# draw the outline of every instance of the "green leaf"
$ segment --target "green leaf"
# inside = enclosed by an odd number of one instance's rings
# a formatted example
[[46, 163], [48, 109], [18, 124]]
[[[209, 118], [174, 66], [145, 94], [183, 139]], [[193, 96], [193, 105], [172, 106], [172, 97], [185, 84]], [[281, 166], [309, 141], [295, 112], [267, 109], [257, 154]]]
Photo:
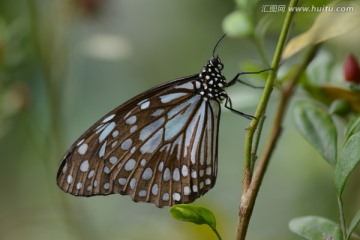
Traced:
[[314, 216], [307, 216], [305, 217], [296, 218], [290, 221], [289, 226], [290, 230], [295, 233], [307, 239], [312, 240], [343, 240], [341, 230], [339, 226], [334, 222], [328, 219], [322, 217]]
[[226, 16], [223, 21], [223, 27], [224, 31], [228, 36], [235, 37], [243, 37], [250, 36], [253, 34], [254, 28], [253, 24], [250, 18], [244, 12], [240, 11], [235, 11]]
[[358, 118], [354, 120], [350, 123], [348, 129], [347, 127], [346, 136], [344, 142], [347, 141], [348, 138], [355, 133], [360, 131], [360, 115]]
[[360, 161], [360, 132], [356, 132], [348, 137], [343, 146], [337, 163], [335, 169], [335, 176], [334, 178], [336, 187], [338, 191], [338, 195], [341, 196], [342, 192], [343, 192], [344, 186], [350, 174], [359, 163]]
[[360, 222], [360, 210], [359, 210], [352, 220], [349, 228], [348, 238], [349, 240], [352, 233]]
[[219, 233], [216, 228], [216, 220], [214, 214], [209, 210], [203, 207], [185, 204], [180, 204], [174, 206], [170, 208], [170, 212], [173, 217], [178, 220], [182, 221], [191, 222], [197, 224], [206, 224], [210, 226], [210, 227], [216, 235], [219, 240], [221, 240], [222, 239]]
[[[352, 7], [353, 11], [344, 12], [326, 11], [322, 11], [317, 17], [310, 29], [303, 33], [295, 37], [289, 41], [283, 52], [283, 60], [290, 57], [306, 47], [310, 45], [314, 45], [339, 36], [352, 32], [352, 33], [358, 31], [358, 27], [360, 23], [360, 19], [358, 16], [358, 11], [353, 9], [358, 9], [360, 5], [359, 1], [353, 1], [347, 1], [346, 7]], [[338, 7], [344, 7], [344, 1], [335, 1], [329, 5], [329, 7], [335, 9]]]
[[302, 101], [297, 103], [294, 108], [294, 117], [295, 123], [297, 128], [300, 132], [305, 138], [323, 157], [329, 164], [333, 166], [336, 164], [337, 148], [337, 133], [336, 128], [332, 120], [330, 115], [323, 109], [313, 103], [305, 102]]
[[178, 220], [183, 221], [191, 222], [197, 224], [206, 224], [213, 228], [217, 227], [216, 226], [216, 220], [212, 212], [206, 208], [192, 205], [184, 204], [180, 204], [174, 206], [170, 208], [170, 212], [173, 217]]

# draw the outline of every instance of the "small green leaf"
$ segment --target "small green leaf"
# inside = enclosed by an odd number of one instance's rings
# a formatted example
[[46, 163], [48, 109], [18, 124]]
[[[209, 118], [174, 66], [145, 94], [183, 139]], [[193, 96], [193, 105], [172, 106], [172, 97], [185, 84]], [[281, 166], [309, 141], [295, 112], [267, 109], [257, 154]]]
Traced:
[[191, 222], [197, 224], [206, 224], [213, 228], [217, 227], [216, 226], [216, 220], [212, 212], [206, 208], [192, 205], [183, 204], [179, 204], [174, 206], [170, 208], [170, 212], [173, 217], [178, 220], [183, 221]]
[[350, 174], [359, 163], [360, 161], [360, 132], [356, 132], [348, 137], [342, 148], [338, 161], [335, 168], [335, 174], [334, 178], [336, 187], [338, 191], [338, 195], [341, 196], [342, 192], [343, 192], [344, 186]]
[[228, 36], [235, 37], [243, 37], [250, 36], [253, 34], [254, 28], [253, 24], [251, 20], [244, 12], [240, 11], [235, 11], [226, 16], [223, 21], [223, 27], [224, 31]]
[[296, 218], [290, 221], [289, 226], [290, 230], [295, 233], [307, 239], [312, 240], [343, 240], [342, 235], [341, 229], [337, 224], [332, 221], [322, 217], [314, 216], [307, 216], [305, 217]]
[[174, 206], [170, 208], [170, 212], [173, 217], [178, 220], [183, 221], [191, 222], [197, 224], [205, 224], [209, 225], [212, 230], [216, 235], [218, 239], [218, 240], [222, 239], [219, 233], [216, 228], [216, 220], [214, 214], [209, 210], [203, 207], [185, 204], [180, 204]]
[[294, 108], [294, 117], [295, 123], [297, 128], [300, 132], [305, 138], [323, 157], [329, 164], [333, 166], [336, 164], [337, 148], [337, 133], [336, 128], [332, 120], [330, 115], [323, 109], [313, 103], [305, 102], [302, 101], [297, 103]]

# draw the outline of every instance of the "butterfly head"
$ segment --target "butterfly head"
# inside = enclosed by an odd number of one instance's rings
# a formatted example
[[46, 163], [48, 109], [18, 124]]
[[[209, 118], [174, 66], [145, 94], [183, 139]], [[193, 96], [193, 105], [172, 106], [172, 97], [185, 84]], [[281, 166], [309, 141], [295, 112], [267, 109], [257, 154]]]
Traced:
[[222, 64], [220, 59], [219, 56], [214, 56], [209, 60], [209, 64], [210, 64], [219, 70], [222, 70], [224, 67], [224, 65]]

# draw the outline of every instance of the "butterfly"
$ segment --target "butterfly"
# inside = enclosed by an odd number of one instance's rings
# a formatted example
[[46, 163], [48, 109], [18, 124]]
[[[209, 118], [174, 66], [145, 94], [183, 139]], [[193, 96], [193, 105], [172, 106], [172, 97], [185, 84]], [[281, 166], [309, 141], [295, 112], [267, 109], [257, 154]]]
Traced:
[[215, 50], [224, 35], [216, 44], [211, 58], [199, 73], [172, 81], [153, 88], [136, 96], [113, 110], [94, 124], [82, 135], [76, 141], [65, 154], [57, 174], [57, 184], [65, 192], [78, 196], [108, 195], [117, 193], [130, 196], [136, 202], [150, 202], [160, 207], [192, 202], [203, 195], [214, 186], [217, 177], [218, 143], [219, 120], [221, 111], [220, 105], [225, 99], [225, 107], [249, 119], [253, 117], [232, 108], [231, 101], [225, 89], [238, 81], [239, 73], [228, 83], [222, 73], [223, 65], [219, 57], [215, 55]]

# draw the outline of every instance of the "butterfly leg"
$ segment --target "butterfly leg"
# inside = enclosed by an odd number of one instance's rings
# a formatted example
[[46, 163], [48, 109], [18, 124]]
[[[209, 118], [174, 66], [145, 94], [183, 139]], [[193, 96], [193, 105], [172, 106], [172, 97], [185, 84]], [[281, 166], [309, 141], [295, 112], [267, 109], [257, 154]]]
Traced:
[[262, 88], [264, 87], [255, 86], [245, 82], [239, 79], [240, 74], [241, 75], [252, 74], [259, 74], [263, 72], [273, 70], [272, 68], [268, 68], [270, 69], [265, 69], [260, 71], [254, 72], [241, 72], [237, 74], [236, 75], [232, 80], [228, 82], [228, 86], [232, 86], [233, 85], [237, 82], [240, 82], [245, 85], [253, 88]]
[[255, 117], [251, 115], [249, 115], [239, 111], [232, 108], [232, 103], [230, 97], [226, 95], [225, 98], [226, 98], [225, 103], [225, 108], [226, 108], [233, 112], [250, 120], [254, 119]]

